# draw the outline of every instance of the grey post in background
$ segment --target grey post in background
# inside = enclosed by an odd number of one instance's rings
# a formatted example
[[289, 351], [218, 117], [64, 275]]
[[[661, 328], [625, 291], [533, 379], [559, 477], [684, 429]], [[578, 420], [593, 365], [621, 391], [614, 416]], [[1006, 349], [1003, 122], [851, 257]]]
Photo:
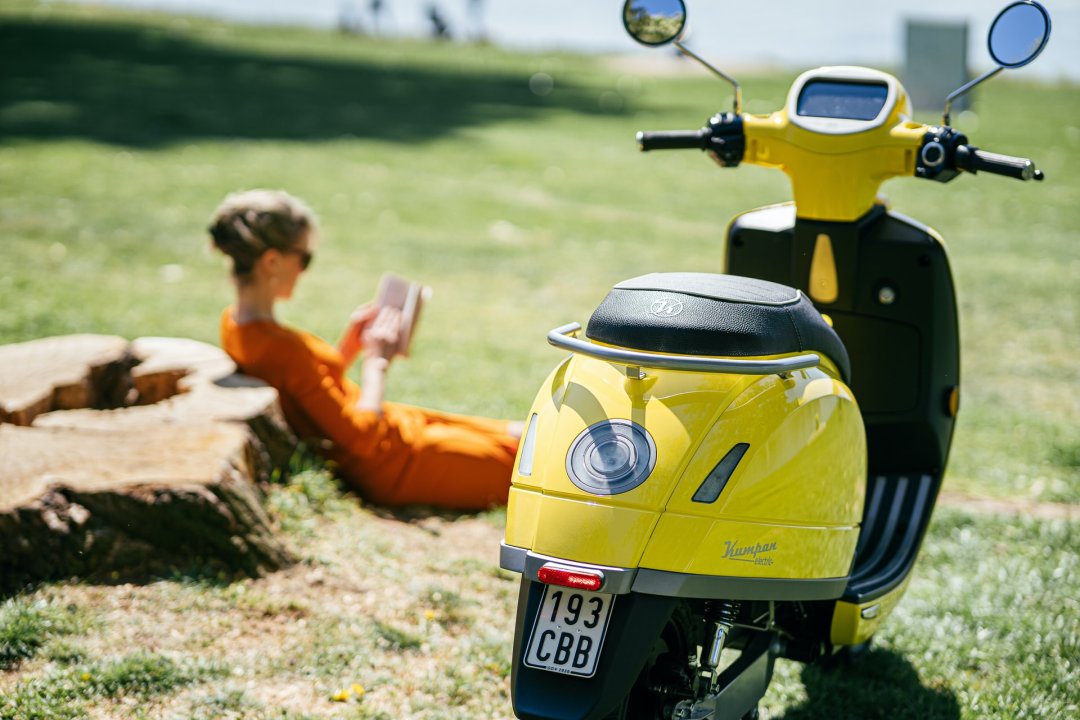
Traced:
[[[948, 94], [965, 83], [970, 79], [967, 67], [968, 41], [968, 28], [965, 22], [946, 22], [908, 19], [905, 26], [905, 61], [902, 83], [909, 92], [914, 110], [929, 110], [940, 111]], [[971, 95], [960, 97], [954, 104], [954, 110], [970, 109]]]

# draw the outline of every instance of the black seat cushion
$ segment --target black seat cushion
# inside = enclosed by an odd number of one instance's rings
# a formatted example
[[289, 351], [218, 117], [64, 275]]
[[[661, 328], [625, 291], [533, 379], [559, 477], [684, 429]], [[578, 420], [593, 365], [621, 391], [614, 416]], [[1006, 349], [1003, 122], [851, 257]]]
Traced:
[[850, 361], [842, 341], [805, 296], [798, 290], [776, 283], [737, 276], [702, 273], [655, 273], [624, 281], [614, 287], [592, 315], [585, 333], [590, 339], [608, 344], [640, 350], [678, 354], [731, 357], [773, 355], [810, 351], [816, 351], [829, 357], [838, 367], [845, 381], [850, 382]]

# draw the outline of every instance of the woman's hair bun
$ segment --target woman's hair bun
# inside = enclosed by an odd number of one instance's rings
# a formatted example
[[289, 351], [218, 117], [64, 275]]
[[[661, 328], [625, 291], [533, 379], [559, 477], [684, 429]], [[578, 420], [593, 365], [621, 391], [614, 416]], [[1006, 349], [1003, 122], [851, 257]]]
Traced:
[[233, 273], [239, 278], [250, 273], [259, 257], [268, 249], [287, 250], [296, 246], [315, 225], [315, 215], [303, 202], [283, 191], [258, 189], [229, 194], [213, 214], [209, 231], [215, 246], [234, 261]]

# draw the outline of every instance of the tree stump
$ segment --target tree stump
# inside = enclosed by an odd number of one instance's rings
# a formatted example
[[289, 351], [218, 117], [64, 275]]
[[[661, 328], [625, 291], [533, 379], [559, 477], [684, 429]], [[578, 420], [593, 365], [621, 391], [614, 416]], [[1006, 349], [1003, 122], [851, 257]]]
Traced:
[[115, 407], [124, 405], [130, 389], [130, 368], [135, 362], [129, 350], [129, 343], [121, 337], [93, 335], [75, 335], [49, 338], [0, 347], [0, 422], [28, 426], [38, 414], [54, 410]]
[[206, 564], [238, 569], [253, 574], [289, 563], [290, 555], [272, 533], [270, 521], [262, 508], [259, 484], [276, 467], [285, 467], [296, 442], [282, 418], [274, 389], [239, 375], [229, 357], [213, 346], [177, 338], [143, 338], [130, 343], [118, 337], [69, 336], [0, 347], [0, 594], [41, 579], [148, 570], [173, 565]]

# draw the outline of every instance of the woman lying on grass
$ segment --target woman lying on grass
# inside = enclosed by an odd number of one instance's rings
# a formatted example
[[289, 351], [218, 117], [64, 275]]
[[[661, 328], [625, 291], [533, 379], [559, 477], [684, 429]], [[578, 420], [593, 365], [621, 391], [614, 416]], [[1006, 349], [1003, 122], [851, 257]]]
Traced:
[[[276, 301], [290, 299], [298, 280], [312, 260], [316, 238], [315, 217], [303, 203], [282, 191], [256, 190], [229, 195], [215, 213], [210, 230], [214, 245], [232, 259], [237, 299], [221, 316], [221, 342], [243, 373], [260, 378], [278, 390], [286, 419], [301, 438], [308, 439], [333, 463], [344, 480], [368, 500], [385, 505], [427, 504], [470, 511], [506, 503], [521, 424], [438, 412], [384, 401], [385, 376], [399, 331], [400, 313], [394, 309], [363, 306], [354, 313], [336, 349], [316, 336], [278, 324], [273, 314]], [[363, 390], [344, 375], [356, 357], [361, 357]]]

